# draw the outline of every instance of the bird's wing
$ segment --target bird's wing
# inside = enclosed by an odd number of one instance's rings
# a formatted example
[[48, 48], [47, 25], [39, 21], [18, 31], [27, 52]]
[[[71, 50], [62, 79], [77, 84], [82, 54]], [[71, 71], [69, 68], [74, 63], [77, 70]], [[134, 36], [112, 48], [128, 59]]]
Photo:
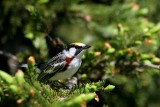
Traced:
[[66, 56], [62, 53], [59, 53], [59, 54], [52, 58], [47, 62], [43, 64], [40, 65], [39, 68], [42, 72], [39, 74], [38, 79], [40, 82], [44, 82], [48, 80], [49, 79], [58, 72], [64, 69], [66, 64], [65, 57]]

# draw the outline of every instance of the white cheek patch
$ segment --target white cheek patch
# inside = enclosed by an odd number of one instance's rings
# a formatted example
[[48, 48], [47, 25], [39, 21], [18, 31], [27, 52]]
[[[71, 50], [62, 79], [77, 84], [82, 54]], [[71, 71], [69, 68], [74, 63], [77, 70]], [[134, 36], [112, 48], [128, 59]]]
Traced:
[[74, 56], [76, 52], [76, 48], [72, 47], [74, 48], [70, 48], [69, 50], [69, 54], [72, 56]]

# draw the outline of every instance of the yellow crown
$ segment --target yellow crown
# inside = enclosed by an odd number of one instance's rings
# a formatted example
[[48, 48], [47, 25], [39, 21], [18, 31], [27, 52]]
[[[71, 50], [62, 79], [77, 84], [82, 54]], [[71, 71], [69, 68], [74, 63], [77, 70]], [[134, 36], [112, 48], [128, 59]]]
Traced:
[[83, 46], [87, 46], [84, 44], [79, 42], [75, 42], [70, 44], [74, 45]]
[[84, 43], [77, 42], [72, 43], [70, 44], [78, 45], [82, 45]]

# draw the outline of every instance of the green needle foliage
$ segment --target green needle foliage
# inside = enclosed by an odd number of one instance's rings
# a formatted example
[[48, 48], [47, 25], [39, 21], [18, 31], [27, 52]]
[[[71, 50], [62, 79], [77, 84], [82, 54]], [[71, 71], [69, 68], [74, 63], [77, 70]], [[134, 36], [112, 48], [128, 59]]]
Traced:
[[[96, 94], [94, 92], [98, 90], [103, 89], [102, 85], [103, 84], [98, 82], [93, 84], [86, 84], [85, 86], [81, 85], [78, 90], [77, 88], [76, 88], [70, 92], [66, 90], [54, 90], [48, 85], [42, 84], [35, 80], [34, 79], [30, 80], [24, 78], [24, 75], [22, 71], [20, 70], [18, 70], [15, 76], [11, 76], [3, 71], [0, 71], [1, 89], [1, 94], [0, 92], [1, 100], [1, 104], [7, 103], [8, 101], [12, 101], [12, 103], [7, 106], [17, 106], [19, 105], [24, 106], [35, 107], [48, 106], [46, 107], [52, 106], [61, 107], [65, 106], [69, 107], [73, 106], [80, 106], [81, 104], [81, 103], [90, 101], [95, 98]], [[105, 89], [106, 92], [109, 91]], [[112, 90], [113, 88], [112, 89], [110, 88], [109, 90]], [[110, 87], [112, 86], [107, 86]]]

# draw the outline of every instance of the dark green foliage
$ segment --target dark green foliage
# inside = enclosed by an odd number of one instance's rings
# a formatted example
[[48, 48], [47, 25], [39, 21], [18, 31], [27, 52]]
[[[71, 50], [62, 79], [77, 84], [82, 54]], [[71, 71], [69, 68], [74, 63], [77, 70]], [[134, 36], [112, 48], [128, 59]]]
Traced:
[[[57, 1], [53, 0], [17, 0], [1, 0], [0, 3], [0, 51], [0, 71], [0, 84], [0, 105], [5, 106], [9, 106], [42, 107], [53, 107], [79, 106], [83, 107], [88, 106], [131, 107], [159, 107], [160, 105], [159, 98], [160, 100], [160, 73], [159, 69], [160, 61], [160, 25], [159, 2], [155, 0], [152, 1], [146, 0], [121, 0], [61, 0]], [[83, 57], [83, 63], [78, 73], [79, 83], [70, 90], [64, 90], [61, 88], [58, 92], [59, 87], [55, 89], [50, 87], [49, 85], [42, 84], [37, 81], [38, 74], [35, 71], [34, 63], [44, 62], [59, 52], [65, 44], [79, 41], [91, 45], [92, 47]], [[10, 66], [23, 62], [27, 62], [28, 61], [29, 68], [25, 70], [16, 70], [15, 66]], [[13, 53], [17, 58], [17, 59], [10, 54], [4, 52]], [[33, 56], [28, 59], [29, 56]], [[34, 62], [34, 56], [36, 61]]]

